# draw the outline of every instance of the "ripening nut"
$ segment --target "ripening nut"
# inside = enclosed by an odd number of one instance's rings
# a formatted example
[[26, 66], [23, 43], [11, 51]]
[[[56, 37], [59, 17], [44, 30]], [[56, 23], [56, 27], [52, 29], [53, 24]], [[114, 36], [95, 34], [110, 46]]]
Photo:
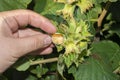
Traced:
[[63, 43], [64, 42], [64, 38], [62, 34], [58, 33], [56, 33], [52, 35], [52, 39], [53, 43], [59, 45]]

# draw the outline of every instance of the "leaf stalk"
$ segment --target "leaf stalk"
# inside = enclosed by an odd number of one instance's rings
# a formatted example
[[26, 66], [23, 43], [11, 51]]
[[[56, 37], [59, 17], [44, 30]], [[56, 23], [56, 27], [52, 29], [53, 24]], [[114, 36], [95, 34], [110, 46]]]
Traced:
[[107, 3], [101, 14], [98, 19], [98, 27], [101, 27], [102, 23], [103, 20], [106, 15], [109, 8], [111, 4], [111, 2], [107, 2]]
[[30, 65], [34, 65], [41, 64], [49, 63], [58, 61], [58, 58], [56, 57], [54, 58], [46, 59], [42, 60], [32, 61]]

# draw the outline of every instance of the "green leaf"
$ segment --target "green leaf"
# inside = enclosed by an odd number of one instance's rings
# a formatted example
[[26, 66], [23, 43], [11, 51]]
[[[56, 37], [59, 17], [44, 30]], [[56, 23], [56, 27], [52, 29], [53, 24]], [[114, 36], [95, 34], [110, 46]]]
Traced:
[[120, 56], [119, 52], [120, 54], [120, 49], [119, 45], [118, 45], [115, 43], [111, 41], [100, 41], [102, 42], [97, 42], [92, 44], [92, 54], [93, 52], [92, 56], [91, 56], [87, 59], [86, 59], [84, 63], [79, 65], [79, 67], [77, 68], [74, 66], [73, 66], [69, 69], [69, 73], [72, 73], [75, 79], [76, 80], [118, 80], [118, 78], [113, 72], [115, 69], [119, 67]]
[[24, 80], [38, 80], [35, 76], [31, 75], [30, 75]]
[[[88, 17], [90, 21], [94, 21], [94, 22], [98, 19], [98, 15], [102, 12], [102, 9], [100, 4], [96, 4], [98, 5], [94, 5], [96, 6], [90, 10], [87, 14], [87, 18]], [[96, 20], [95, 21], [95, 19], [96, 19]]]
[[28, 4], [33, 0], [0, 0], [0, 11], [4, 11], [18, 9], [26, 9]]
[[64, 77], [63, 73], [65, 68], [64, 62], [63, 55], [60, 55], [59, 58], [57, 65], [57, 69], [59, 73], [64, 80], [66, 80]]
[[69, 73], [72, 73], [75, 79], [76, 80], [117, 80], [117, 79], [116, 75], [112, 73], [112, 71], [111, 66], [107, 65], [102, 59], [102, 58], [99, 57], [99, 58], [94, 57], [97, 55], [95, 53], [94, 56], [91, 57], [82, 64], [80, 64], [78, 68], [75, 68], [74, 66], [70, 68]]
[[40, 80], [60, 80], [58, 76], [56, 75], [50, 75], [48, 76], [43, 79]]
[[119, 67], [115, 69], [113, 73], [118, 74], [120, 74], [120, 65]]
[[[79, 56], [75, 53], [70, 53], [69, 55], [65, 55], [63, 56], [64, 60], [65, 63], [68, 68], [75, 62], [78, 57]], [[76, 61], [76, 63], [77, 63], [77, 62]]]
[[64, 6], [63, 4], [54, 2], [55, 1], [47, 0], [35, 0], [35, 4], [34, 11], [36, 11], [36, 12], [41, 14], [42, 15], [43, 15], [49, 19], [50, 21], [51, 19], [51, 21], [55, 26], [59, 26], [59, 23], [63, 22], [63, 18], [60, 16], [58, 16], [57, 11], [62, 9]]
[[107, 1], [114, 2], [119, 1], [117, 0], [109, 0]]
[[104, 2], [105, 3], [109, 1], [111, 2], [115, 2], [119, 0], [94, 0], [92, 1], [96, 3], [100, 3]]
[[110, 27], [110, 31], [112, 31], [112, 33], [116, 33], [120, 38], [120, 26], [119, 28], [120, 24], [119, 23], [117, 24], [113, 24], [111, 28]]
[[0, 74], [0, 80], [8, 80], [6, 77]]
[[19, 71], [25, 71], [30, 67], [30, 63], [29, 59], [24, 58], [22, 59], [21, 59], [17, 62], [15, 63], [13, 67], [17, 69]]
[[38, 78], [41, 78], [42, 76], [43, 75], [49, 70], [43, 66], [42, 65], [42, 64], [39, 65], [37, 65], [35, 69], [34, 67], [30, 72], [37, 75]]
[[92, 45], [93, 50], [92, 48], [92, 53], [95, 53], [100, 55], [106, 63], [111, 65], [114, 71], [114, 69], [115, 69], [119, 66], [120, 56], [120, 49], [119, 45], [118, 45], [115, 43], [111, 41], [103, 41], [95, 43]]
[[47, 14], [56, 14], [56, 11], [62, 9], [64, 7], [63, 4], [57, 3], [53, 1], [49, 0], [35, 0], [35, 5], [34, 9], [35, 11], [44, 15]]

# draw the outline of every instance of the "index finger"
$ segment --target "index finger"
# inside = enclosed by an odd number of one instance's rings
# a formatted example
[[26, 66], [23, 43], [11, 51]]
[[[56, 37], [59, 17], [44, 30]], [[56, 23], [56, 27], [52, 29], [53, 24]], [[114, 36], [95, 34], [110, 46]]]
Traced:
[[54, 25], [46, 18], [32, 11], [28, 10], [14, 10], [12, 11], [1, 12], [0, 14], [0, 17], [3, 17], [4, 15], [4, 19], [13, 31], [15, 31], [19, 28], [23, 26], [29, 25], [28, 24], [33, 26], [37, 28], [39, 28], [48, 33], [52, 34], [56, 32], [56, 29]]

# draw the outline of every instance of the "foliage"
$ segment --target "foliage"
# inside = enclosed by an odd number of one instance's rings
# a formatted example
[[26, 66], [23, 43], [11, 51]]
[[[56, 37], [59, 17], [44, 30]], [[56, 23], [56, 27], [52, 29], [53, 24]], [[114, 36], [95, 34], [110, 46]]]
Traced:
[[[120, 21], [118, 18], [120, 17], [119, 12], [120, 7], [119, 6], [120, 1], [118, 0], [12, 0], [1, 0], [0, 3], [0, 11], [12, 10], [17, 9], [30, 9], [50, 19], [52, 23], [56, 26], [59, 34], [62, 35], [63, 39], [64, 39], [62, 43], [58, 44], [55, 43], [55, 48], [53, 52], [53, 54], [46, 56], [27, 56], [23, 57], [17, 61], [15, 65], [14, 65], [9, 69], [1, 75], [0, 80], [7, 80], [7, 78], [11, 80], [15, 80], [16, 78], [12, 78], [16, 76], [17, 80], [71, 80], [119, 80], [120, 78], [120, 42], [119, 44], [120, 38], [120, 34], [119, 30]], [[25, 74], [23, 77], [23, 72]], [[18, 77], [22, 77], [22, 78], [23, 79], [19, 78]], [[12, 74], [13, 77], [11, 77]]]

